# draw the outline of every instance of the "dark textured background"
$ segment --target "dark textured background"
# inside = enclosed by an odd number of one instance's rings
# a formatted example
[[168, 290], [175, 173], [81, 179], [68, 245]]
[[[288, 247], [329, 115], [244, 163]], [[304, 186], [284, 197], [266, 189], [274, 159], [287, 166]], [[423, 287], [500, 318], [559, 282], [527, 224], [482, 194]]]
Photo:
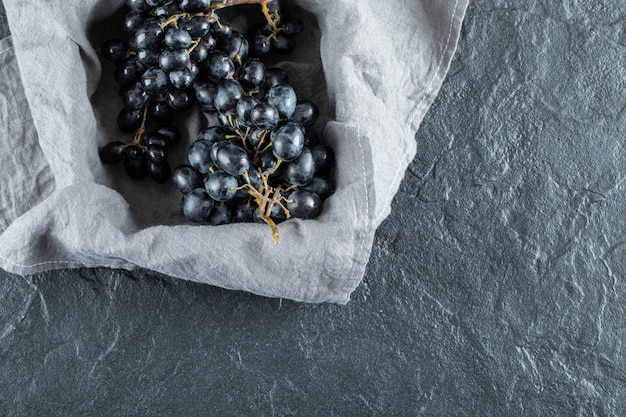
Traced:
[[[417, 135], [418, 153], [394, 201], [392, 214], [379, 228], [366, 277], [347, 306], [307, 305], [233, 292], [140, 272], [83, 269], [22, 277], [0, 272], [0, 415], [140, 415], [283, 416], [287, 415], [356, 416], [422, 415], [427, 416], [626, 416], [626, 359], [622, 350], [626, 335], [626, 157], [624, 148], [626, 121], [626, 4], [623, 0], [542, 2], [471, 1], [457, 54], [440, 94]], [[8, 35], [7, 23], [0, 18], [0, 36]]]

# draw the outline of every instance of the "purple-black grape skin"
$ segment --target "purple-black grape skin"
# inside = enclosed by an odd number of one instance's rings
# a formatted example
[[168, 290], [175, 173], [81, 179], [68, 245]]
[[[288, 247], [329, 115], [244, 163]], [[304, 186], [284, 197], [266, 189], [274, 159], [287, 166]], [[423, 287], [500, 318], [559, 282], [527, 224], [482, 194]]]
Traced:
[[117, 121], [118, 126], [122, 131], [130, 133], [134, 132], [138, 128], [140, 127], [143, 119], [143, 113], [139, 110], [127, 109], [125, 108], [120, 111]]
[[187, 165], [183, 165], [177, 167], [174, 171], [172, 177], [173, 182], [176, 187], [181, 193], [186, 194], [197, 188], [204, 188], [204, 182], [202, 174], [201, 174], [192, 167]]
[[249, 96], [244, 96], [239, 100], [237, 104], [236, 111], [237, 117], [240, 125], [246, 127], [253, 127], [253, 123], [251, 119], [251, 112], [260, 102], [257, 98]]
[[316, 167], [316, 174], [328, 174], [332, 168], [335, 162], [335, 156], [334, 152], [332, 148], [326, 145], [318, 144], [311, 148]]
[[169, 163], [165, 162], [161, 164], [156, 164], [148, 160], [147, 165], [147, 172], [150, 178], [156, 182], [162, 184], [166, 182], [171, 178], [172, 172]]
[[122, 87], [129, 86], [140, 80], [142, 76], [143, 72], [137, 65], [134, 59], [128, 59], [127, 61], [117, 67], [114, 75], [115, 79]]
[[180, 137], [180, 133], [177, 127], [173, 125], [168, 124], [166, 125], [159, 125], [154, 129], [154, 133], [161, 135], [167, 138], [169, 145], [175, 144], [179, 141]]
[[99, 156], [103, 164], [111, 164], [123, 161], [125, 158], [124, 147], [124, 143], [120, 141], [111, 141], [102, 147], [99, 152]]
[[129, 57], [129, 47], [128, 43], [122, 40], [116, 39], [108, 39], [103, 45], [101, 49], [104, 58], [116, 64], [121, 64], [125, 62]]
[[216, 111], [215, 104], [215, 96], [217, 92], [217, 85], [212, 82], [199, 82], [197, 81], [193, 83], [193, 87], [195, 94], [196, 100], [200, 106], [201, 110], [204, 112], [209, 112]]
[[188, 154], [188, 160], [191, 166], [198, 171], [203, 174], [207, 174], [214, 166], [211, 156], [212, 143], [208, 141], [200, 139], [193, 142], [189, 149]]
[[183, 29], [175, 28], [170, 28], [165, 32], [164, 39], [163, 43], [169, 48], [173, 50], [186, 49], [190, 47], [192, 43], [192, 38], [189, 32]]
[[202, 62], [202, 71], [209, 80], [216, 83], [222, 80], [233, 76], [235, 72], [235, 66], [232, 60], [222, 51], [215, 50], [209, 53], [208, 57]]
[[142, 87], [141, 83], [137, 82], [124, 91], [123, 98], [123, 102], [125, 109], [138, 110], [142, 109], [149, 100], [149, 96]]
[[179, 4], [181, 9], [185, 12], [190, 13], [205, 12], [209, 10], [211, 4], [211, 0], [180, 0]]
[[163, 165], [167, 161], [168, 155], [167, 151], [164, 147], [153, 144], [146, 146], [145, 152], [146, 156], [146, 159], [154, 164], [159, 165]]
[[220, 114], [227, 115], [235, 115], [237, 111], [237, 105], [241, 98], [245, 95], [245, 91], [239, 82], [233, 79], [228, 79], [222, 81], [218, 84], [214, 103], [217, 110]]
[[211, 225], [216, 226], [228, 224], [232, 223], [232, 215], [227, 205], [223, 204], [215, 204], [213, 209], [211, 213], [209, 214], [208, 221]]
[[278, 110], [281, 117], [286, 118], [290, 118], [296, 109], [297, 101], [297, 97], [293, 88], [286, 84], [280, 84], [269, 89], [266, 96], [267, 102], [273, 105]]
[[318, 217], [322, 210], [322, 200], [318, 195], [310, 191], [304, 190], [297, 190], [290, 193], [287, 197], [287, 208], [293, 217], [304, 219], [310, 219]]
[[318, 195], [322, 200], [326, 200], [329, 196], [333, 194], [335, 190], [334, 184], [329, 178], [321, 176], [316, 176], [305, 186], [300, 188], [304, 190], [310, 191]]
[[250, 119], [253, 125], [260, 129], [267, 130], [274, 129], [278, 124], [280, 120], [280, 116], [278, 111], [275, 107], [268, 103], [262, 102], [254, 107], [250, 113]]
[[190, 62], [190, 58], [188, 52], [184, 49], [167, 49], [162, 52], [159, 57], [159, 65], [162, 70], [168, 73], [172, 71], [184, 69]]
[[214, 206], [214, 201], [206, 192], [204, 188], [197, 188], [183, 195], [183, 214], [190, 221], [198, 223], [204, 222], [208, 217]]
[[313, 125], [317, 120], [319, 116], [319, 109], [316, 104], [311, 101], [307, 100], [303, 100], [298, 102], [293, 113], [289, 119], [295, 122], [300, 123], [304, 128], [309, 127]]
[[212, 158], [213, 163], [220, 169], [233, 176], [239, 176], [249, 169], [251, 164], [249, 155], [244, 149], [230, 142], [227, 142], [218, 148]]
[[147, 165], [146, 160], [142, 155], [136, 159], [126, 158], [124, 164], [125, 170], [130, 177], [134, 179], [139, 179], [143, 178], [148, 174], [147, 169]]
[[199, 132], [197, 136], [197, 140], [203, 140], [208, 141], [211, 145], [216, 142], [226, 140], [226, 133], [221, 127], [217, 126], [211, 126]]
[[276, 157], [288, 162], [295, 160], [301, 153], [304, 145], [304, 133], [302, 128], [297, 124], [289, 122], [272, 131], [271, 135], [272, 151]]
[[144, 90], [149, 94], [161, 94], [166, 92], [171, 83], [167, 74], [163, 69], [154, 67], [148, 70], [142, 75], [141, 79], [141, 83]]
[[269, 90], [273, 87], [280, 85], [289, 85], [289, 80], [288, 73], [281, 68], [273, 67], [266, 69], [265, 74], [265, 78], [264, 89]]
[[217, 201], [226, 201], [232, 199], [237, 192], [238, 184], [237, 178], [222, 171], [216, 171], [206, 174], [204, 181], [204, 186], [207, 193], [210, 197]]
[[293, 161], [287, 164], [283, 171], [283, 178], [292, 185], [300, 186], [304, 186], [311, 182], [316, 171], [315, 162], [311, 150], [307, 148], [303, 148], [301, 155]]

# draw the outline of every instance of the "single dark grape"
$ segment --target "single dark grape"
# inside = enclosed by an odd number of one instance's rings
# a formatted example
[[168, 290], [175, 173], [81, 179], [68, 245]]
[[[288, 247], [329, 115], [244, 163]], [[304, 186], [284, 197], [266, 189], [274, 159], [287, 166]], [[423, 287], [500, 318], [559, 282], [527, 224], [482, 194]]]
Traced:
[[148, 20], [144, 22], [143, 26], [136, 31], [134, 39], [135, 45], [138, 49], [158, 49], [164, 36], [164, 30], [158, 22], [154, 20]]
[[266, 69], [265, 76], [265, 80], [264, 87], [267, 91], [278, 85], [286, 85], [289, 83], [289, 79], [288, 75], [286, 71], [280, 68], [275, 67]]
[[210, 10], [211, 0], [180, 0], [179, 5], [181, 9], [185, 12], [190, 13], [204, 12]]
[[208, 218], [208, 221], [211, 225], [215, 226], [229, 224], [232, 222], [232, 215], [229, 208], [224, 204], [215, 204], [213, 209]]
[[136, 53], [136, 60], [145, 67], [150, 68], [158, 65], [159, 61], [159, 52], [155, 51], [151, 49], [139, 49]]
[[260, 171], [258, 168], [251, 166], [249, 170], [240, 177], [243, 185], [248, 183], [254, 187], [258, 189], [263, 183], [263, 179]]
[[214, 166], [211, 156], [211, 149], [212, 145], [211, 142], [204, 140], [197, 140], [192, 143], [189, 149], [188, 154], [188, 159], [191, 166], [198, 171], [203, 174], [207, 174]]
[[190, 58], [193, 62], [200, 63], [207, 59], [209, 52], [214, 48], [210, 48], [205, 40], [201, 39], [198, 43], [193, 49], [190, 54]]
[[316, 104], [307, 100], [297, 102], [295, 110], [290, 119], [291, 120], [302, 125], [304, 127], [308, 127], [314, 124], [317, 120], [319, 116], [319, 109]]
[[268, 39], [266, 35], [262, 33], [257, 33], [248, 38], [249, 48], [249, 55], [253, 57], [260, 57], [264, 56], [270, 52], [271, 48], [271, 43]]
[[169, 106], [176, 111], [181, 111], [179, 112], [190, 110], [193, 106], [194, 102], [193, 100], [193, 96], [189, 94], [186, 90], [181, 90], [175, 89], [167, 92], [166, 99]]
[[217, 85], [212, 82], [200, 82], [196, 81], [193, 85], [194, 90], [196, 99], [199, 104], [202, 111], [205, 112], [215, 111], [215, 97], [217, 90]]
[[268, 130], [275, 128], [280, 120], [280, 116], [278, 111], [275, 107], [268, 103], [261, 102], [255, 106], [250, 113], [250, 119], [253, 125], [259, 128], [259, 129]]
[[240, 223], [245, 223], [253, 221], [253, 214], [256, 207], [251, 205], [246, 202], [238, 205], [234, 208], [233, 218], [233, 222]]
[[288, 162], [295, 160], [301, 154], [304, 144], [304, 133], [302, 128], [297, 124], [290, 122], [271, 132], [272, 151], [276, 157]]
[[218, 37], [217, 48], [228, 55], [229, 59], [240, 62], [247, 57], [249, 48], [248, 42], [244, 35], [237, 31], [233, 30], [230, 36], [222, 36]]
[[203, 177], [200, 173], [190, 166], [186, 165], [182, 166], [178, 166], [174, 171], [172, 177], [173, 182], [176, 187], [181, 193], [186, 194], [190, 192], [196, 188], [204, 188], [204, 182]]
[[295, 18], [286, 18], [281, 21], [283, 30], [281, 32], [284, 36], [289, 37], [293, 37], [301, 33], [304, 27], [302, 20]]
[[169, 49], [162, 52], [159, 57], [159, 65], [163, 71], [168, 72], [184, 69], [190, 62], [190, 58], [188, 52], [184, 49], [175, 49], [169, 50]]
[[217, 21], [215, 25], [213, 27], [213, 31], [218, 37], [218, 38], [231, 36], [233, 30], [232, 27], [229, 22], [223, 21]]
[[277, 109], [281, 117], [290, 118], [294, 112], [297, 104], [297, 97], [295, 91], [291, 86], [285, 84], [281, 84], [275, 86], [268, 90], [266, 97], [268, 102]]
[[305, 186], [312, 180], [316, 171], [315, 163], [312, 152], [309, 148], [304, 148], [300, 156], [293, 161], [287, 164], [282, 173], [284, 180], [293, 185], [300, 186]]
[[186, 218], [191, 221], [200, 223], [206, 220], [213, 209], [214, 201], [206, 192], [203, 188], [197, 188], [183, 195], [183, 213]]
[[140, 80], [143, 72], [136, 64], [135, 60], [130, 59], [125, 62], [117, 67], [114, 76], [116, 81], [122, 86], [129, 86]]
[[246, 139], [247, 142], [251, 147], [256, 149], [259, 144], [264, 137], [268, 134], [264, 129], [257, 128], [247, 134]]
[[217, 126], [213, 126], [199, 132], [197, 136], [197, 140], [204, 140], [208, 141], [211, 145], [216, 142], [226, 140], [226, 133], [221, 127]]
[[148, 132], [143, 135], [141, 140], [141, 144], [147, 147], [153, 145], [166, 149], [169, 147], [169, 141], [167, 137], [159, 133], [155, 132]]
[[141, 83], [137, 82], [126, 90], [125, 91], [122, 98], [125, 108], [135, 110], [142, 109], [148, 101], [149, 97], [148, 95], [142, 87]]
[[167, 102], [166, 100], [162, 99], [153, 99], [149, 103], [148, 108], [148, 112], [153, 119], [159, 122], [169, 122], [174, 115], [174, 111]]
[[190, 47], [192, 43], [192, 38], [186, 30], [178, 28], [169, 28], [165, 33], [163, 42], [165, 45], [167, 47], [174, 50], [182, 49], [186, 49]]
[[306, 219], [318, 217], [322, 209], [322, 200], [318, 195], [310, 191], [304, 190], [297, 190], [290, 193], [287, 198], [287, 208], [292, 216], [297, 218]]
[[143, 152], [141, 147], [133, 144], [129, 145], [124, 147], [124, 155], [126, 159], [134, 159], [132, 160], [139, 159], [143, 154]]
[[152, 144], [153, 145], [148, 145], [145, 151], [146, 159], [154, 164], [159, 165], [164, 164], [167, 160], [167, 151], [164, 147]]
[[148, 174], [147, 169], [147, 165], [146, 160], [143, 155], [135, 159], [125, 158], [124, 164], [125, 170], [130, 177], [134, 179], [140, 179], [144, 177]]
[[305, 129], [305, 135], [304, 146], [307, 147], [312, 147], [318, 144], [320, 144], [320, 139], [318, 134], [314, 131], [310, 129]]
[[163, 6], [157, 7], [153, 9], [152, 14], [154, 17], [163, 18], [167, 19], [169, 17], [180, 12], [177, 2], [170, 0], [171, 3]]
[[245, 61], [239, 72], [238, 80], [246, 90], [256, 90], [262, 87], [265, 81], [265, 66], [259, 59], [253, 58]]
[[118, 115], [117, 124], [122, 131], [130, 133], [135, 131], [136, 129], [140, 127], [143, 119], [143, 114], [140, 110], [126, 109], [122, 109]]
[[222, 80], [233, 76], [235, 71], [235, 66], [232, 60], [224, 52], [215, 50], [209, 53], [208, 57], [202, 62], [202, 71], [208, 79], [216, 83]]
[[120, 162], [125, 159], [124, 147], [124, 143], [119, 141], [113, 141], [108, 143], [101, 148], [99, 152], [99, 156], [103, 164], [111, 164], [115, 163]]
[[129, 57], [129, 51], [127, 42], [117, 39], [111, 39], [106, 41], [102, 46], [101, 51], [104, 58], [116, 64], [121, 64], [125, 62]]
[[144, 12], [149, 10], [149, 6], [146, 4], [144, 0], [126, 0], [126, 5], [133, 11], [139, 13]]
[[213, 163], [220, 169], [233, 176], [240, 176], [242, 173], [250, 168], [250, 160], [246, 151], [242, 148], [230, 142], [226, 142], [223, 146], [220, 146], [215, 153], [215, 157], [212, 157]]
[[222, 171], [216, 171], [206, 174], [204, 181], [204, 187], [209, 196], [217, 201], [226, 201], [232, 199], [237, 192], [238, 182], [236, 178]]
[[312, 154], [315, 161], [316, 169], [316, 174], [328, 174], [334, 164], [335, 160], [335, 155], [333, 149], [327, 146], [323, 145], [316, 145], [311, 148]]
[[141, 82], [144, 89], [148, 94], [160, 94], [165, 92], [171, 84], [167, 73], [163, 69], [159, 68], [151, 68], [142, 75]]
[[321, 176], [317, 176], [312, 179], [307, 185], [300, 189], [305, 190], [312, 192], [316, 194], [323, 200], [324, 200], [334, 193], [335, 187], [333, 183], [329, 178]]
[[266, 150], [259, 155], [259, 162], [258, 160], [259, 168], [264, 172], [270, 172], [270, 177], [274, 177], [280, 175], [280, 169], [277, 170], [278, 160], [274, 154], [271, 150]]
[[191, 38], [196, 39], [204, 36], [208, 34], [210, 30], [211, 26], [210, 22], [206, 16], [195, 16], [190, 19], [187, 19], [180, 23], [179, 22], [179, 27], [184, 30], [189, 34]]
[[165, 162], [161, 164], [156, 164], [148, 160], [147, 165], [147, 172], [150, 178], [151, 178], [156, 182], [161, 184], [167, 182], [171, 178], [172, 172], [169, 163]]
[[165, 6], [166, 4], [171, 3], [172, 0], [144, 0], [147, 5], [154, 8], [159, 7]]
[[134, 12], [130, 12], [124, 17], [123, 26], [123, 30], [126, 32], [134, 33], [143, 26], [145, 22], [145, 18], [139, 13]]
[[218, 112], [224, 115], [235, 115], [237, 110], [237, 105], [240, 99], [244, 96], [245, 92], [240, 83], [233, 79], [228, 79], [220, 82], [217, 87], [217, 91], [215, 97], [215, 106]]

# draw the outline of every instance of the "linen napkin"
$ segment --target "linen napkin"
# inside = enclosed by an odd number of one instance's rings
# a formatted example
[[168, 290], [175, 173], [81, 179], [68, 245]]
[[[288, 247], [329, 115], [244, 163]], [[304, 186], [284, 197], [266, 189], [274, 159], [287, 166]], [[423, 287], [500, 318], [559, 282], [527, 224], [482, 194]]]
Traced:
[[[376, 229], [390, 212], [392, 200], [407, 167], [417, 152], [415, 134], [423, 117], [439, 91], [454, 52], [468, 0], [360, 0], [299, 0], [283, 1], [285, 12], [304, 21], [306, 30], [298, 38], [295, 52], [273, 63], [287, 70], [298, 97], [312, 100], [320, 106], [321, 116], [317, 126], [325, 143], [333, 148], [337, 159], [334, 174], [336, 192], [324, 202], [323, 214], [313, 220], [291, 219], [278, 225], [282, 242], [275, 244], [268, 226], [260, 224], [234, 224], [214, 227], [192, 224], [182, 217], [180, 194], [172, 185], [130, 180], [119, 168], [101, 165], [97, 149], [111, 140], [129, 140], [116, 127], [115, 119], [122, 106], [112, 74], [114, 68], [99, 58], [97, 50], [104, 40], [120, 36], [123, 0], [3, 0], [13, 37], [0, 40], [0, 268], [23, 275], [52, 269], [85, 267], [144, 268], [175, 277], [266, 296], [288, 298], [296, 301], [346, 303], [364, 275]], [[185, 163], [186, 148], [208, 121], [201, 112], [195, 112], [183, 118], [183, 141], [170, 156], [174, 166]], [[246, 25], [235, 9], [228, 11], [236, 23]]]

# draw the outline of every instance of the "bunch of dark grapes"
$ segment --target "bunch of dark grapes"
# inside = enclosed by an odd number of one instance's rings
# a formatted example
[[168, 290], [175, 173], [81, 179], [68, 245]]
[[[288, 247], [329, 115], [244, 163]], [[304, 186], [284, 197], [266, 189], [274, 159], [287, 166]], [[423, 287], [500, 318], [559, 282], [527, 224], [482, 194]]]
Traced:
[[[124, 30], [131, 34], [129, 41], [109, 40], [102, 48], [103, 56], [117, 65], [116, 80], [121, 84], [124, 107], [116, 121], [123, 132], [135, 132], [132, 142], [113, 141], [101, 148], [100, 157], [104, 163], [124, 162], [127, 173], [135, 179], [148, 175], [158, 182], [166, 182], [172, 174], [168, 159], [168, 148], [177, 142], [179, 134], [170, 121], [175, 113], [190, 111], [196, 104], [217, 123], [200, 132], [188, 151], [188, 165], [178, 166], [173, 173], [173, 183], [183, 194], [183, 213], [189, 221], [215, 225], [237, 222], [262, 222], [272, 226], [274, 240], [278, 241], [277, 223], [292, 217], [307, 219], [317, 217], [322, 209], [322, 201], [335, 191], [330, 176], [334, 161], [333, 150], [322, 144], [312, 127], [319, 115], [318, 107], [311, 101], [298, 99], [285, 71], [278, 68], [267, 68], [260, 58], [271, 52], [287, 54], [295, 47], [295, 37], [304, 29], [301, 20], [282, 17], [278, 0], [125, 0], [130, 10], [124, 20]], [[217, 15], [215, 10], [240, 4], [259, 4], [267, 23], [254, 28], [247, 37]], [[154, 129], [146, 131], [148, 118], [158, 124]]]

